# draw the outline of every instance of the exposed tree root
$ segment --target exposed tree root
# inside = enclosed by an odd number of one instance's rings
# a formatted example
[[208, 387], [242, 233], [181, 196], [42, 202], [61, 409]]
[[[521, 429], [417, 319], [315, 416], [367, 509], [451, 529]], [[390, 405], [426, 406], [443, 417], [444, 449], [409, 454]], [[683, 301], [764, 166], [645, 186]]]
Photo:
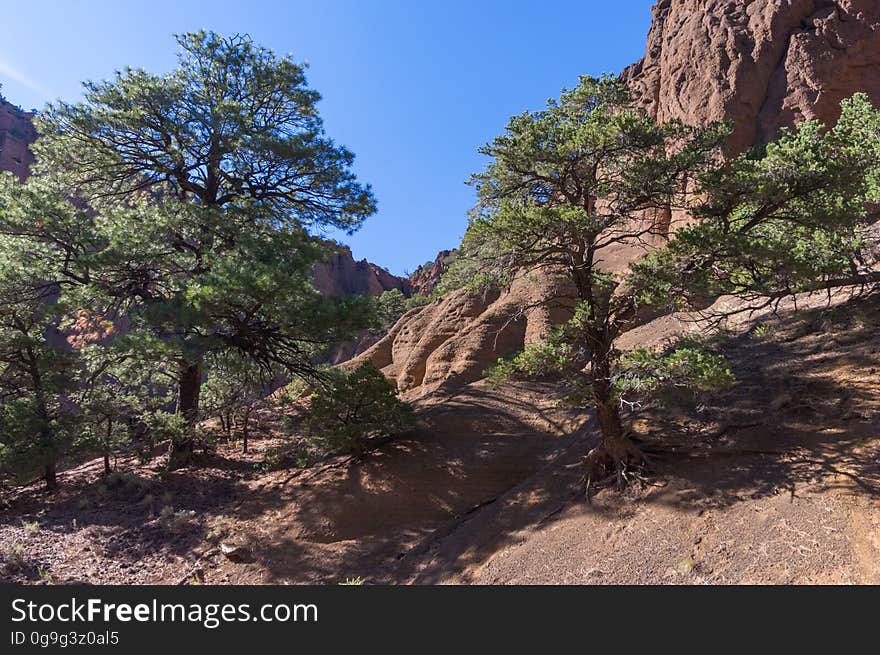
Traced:
[[594, 486], [599, 486], [611, 479], [615, 479], [618, 490], [622, 490], [629, 484], [634, 481], [643, 479], [641, 474], [648, 463], [648, 458], [632, 440], [627, 433], [620, 437], [612, 439], [606, 439], [598, 446], [592, 449], [585, 457], [584, 464], [586, 470], [585, 479], [585, 495], [588, 503], [591, 503], [591, 491]]

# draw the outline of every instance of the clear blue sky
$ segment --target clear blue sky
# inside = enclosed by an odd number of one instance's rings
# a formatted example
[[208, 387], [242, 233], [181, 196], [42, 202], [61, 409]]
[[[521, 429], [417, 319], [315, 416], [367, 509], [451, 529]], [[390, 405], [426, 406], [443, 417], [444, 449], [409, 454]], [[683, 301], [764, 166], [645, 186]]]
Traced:
[[485, 163], [475, 150], [502, 130], [510, 115], [539, 107], [582, 74], [617, 72], [643, 55], [653, 0], [531, 0], [348, 1], [250, 0], [34, 0], [17, 4], [3, 15], [4, 28], [0, 46], [0, 79], [6, 99], [25, 108], [42, 108], [51, 98], [79, 99], [82, 79], [106, 79], [125, 65], [160, 72], [173, 68], [176, 45], [171, 34], [203, 28], [226, 33], [247, 32], [259, 43], [310, 64], [309, 84], [324, 96], [320, 106], [328, 134], [354, 151], [359, 179], [372, 184], [380, 209], [353, 237], [337, 236], [351, 246], [356, 258], [367, 258], [399, 275], [434, 257], [438, 250], [459, 245], [475, 195], [464, 182]]

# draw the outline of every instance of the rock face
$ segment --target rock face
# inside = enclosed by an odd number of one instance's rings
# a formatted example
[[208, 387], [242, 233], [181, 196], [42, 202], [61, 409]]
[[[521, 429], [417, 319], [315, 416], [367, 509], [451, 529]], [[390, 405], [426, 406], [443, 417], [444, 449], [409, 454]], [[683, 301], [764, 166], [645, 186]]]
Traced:
[[880, 0], [662, 0], [655, 5], [645, 58], [622, 73], [648, 109], [660, 121], [676, 118], [692, 124], [716, 120], [732, 120], [736, 129], [729, 145], [734, 153], [773, 139], [781, 128], [813, 117], [830, 123], [838, 118], [840, 101], [858, 91], [866, 91], [875, 103], [880, 102]]
[[564, 303], [534, 306], [522, 312], [520, 308], [534, 305], [547, 297], [560, 295], [559, 282], [546, 277], [524, 276], [516, 281], [508, 292], [500, 293], [496, 291], [481, 295], [459, 290], [446, 294], [429, 305], [413, 309], [403, 316], [385, 337], [352, 361], [352, 366], [368, 360], [398, 384], [398, 388], [418, 396], [442, 387], [452, 391], [460, 386], [480, 379], [485, 369], [503, 355], [515, 353], [527, 344], [540, 342], [553, 325], [564, 320], [570, 314]]
[[410, 281], [393, 275], [384, 269], [365, 260], [355, 261], [349, 248], [341, 245], [328, 260], [317, 265], [314, 270], [314, 284], [317, 289], [327, 295], [343, 296], [352, 295], [364, 295], [377, 296], [388, 290], [398, 289], [408, 296], [412, 294]]
[[38, 137], [32, 122], [33, 114], [23, 111], [0, 97], [0, 171], [9, 171], [15, 174], [22, 180], [27, 177], [33, 158], [27, 146]]
[[[693, 125], [715, 120], [733, 120], [735, 131], [729, 145], [732, 153], [775, 138], [780, 128], [814, 117], [829, 123], [837, 119], [841, 99], [864, 90], [880, 106], [880, 0], [662, 0], [656, 4], [645, 57], [622, 73], [648, 111], [659, 120], [680, 119]], [[516, 307], [557, 295], [553, 281], [536, 277], [516, 285], [508, 292], [483, 299], [458, 291], [404, 315], [388, 335], [354, 361], [370, 360], [412, 396], [440, 388], [450, 389], [477, 380], [494, 360], [542, 337], [553, 323], [565, 317], [564, 307], [541, 313], [535, 308], [518, 318]], [[611, 270], [623, 270], [636, 254], [623, 251], [609, 254]]]

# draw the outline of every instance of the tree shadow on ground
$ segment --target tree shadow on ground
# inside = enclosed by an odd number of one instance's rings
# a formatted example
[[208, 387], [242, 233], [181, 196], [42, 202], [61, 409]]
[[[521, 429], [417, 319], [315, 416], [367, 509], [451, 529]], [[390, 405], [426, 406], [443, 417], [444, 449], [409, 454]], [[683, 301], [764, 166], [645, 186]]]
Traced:
[[[284, 492], [295, 506], [295, 520], [278, 520], [276, 529], [263, 536], [257, 548], [259, 558], [267, 563], [269, 581], [323, 579], [328, 574], [334, 579], [368, 575], [375, 581], [382, 567], [393, 568], [413, 548], [443, 526], [469, 515], [526, 479], [571, 443], [571, 438], [557, 438], [521, 426], [521, 433], [478, 435], [467, 433], [424, 436], [391, 443], [357, 461], [322, 475], [319, 483], [300, 482]], [[241, 507], [237, 515], [241, 520], [263, 520], [266, 505], [255, 498]], [[305, 553], [317, 545], [323, 547], [319, 555]]]
[[880, 304], [876, 299], [786, 316], [726, 341], [722, 346], [738, 382], [731, 390], [705, 407], [704, 414], [722, 427], [722, 433], [702, 444], [696, 457], [686, 446], [661, 458], [661, 470], [667, 475], [683, 477], [691, 483], [690, 491], [669, 496], [655, 494], [654, 499], [687, 507], [693, 504], [719, 506], [732, 504], [744, 497], [759, 498], [786, 492], [793, 494], [807, 484], [880, 498]]
[[[240, 505], [236, 519], [265, 527], [254, 548], [269, 582], [333, 582], [360, 575], [372, 582], [439, 582], [458, 577], [520, 538], [524, 531], [553, 523], [564, 508], [583, 503], [581, 458], [597, 437], [588, 425], [564, 438], [550, 438], [569, 425], [570, 417], [560, 418], [534, 394], [495, 400], [472, 388], [422, 412], [426, 424], [416, 437], [391, 443], [363, 458], [288, 485], [267, 488]], [[726, 340], [722, 345], [738, 381], [731, 391], [708, 404], [690, 421], [673, 420], [659, 413], [648, 416], [648, 423], [700, 446], [699, 457], [680, 446], [658, 458], [655, 483], [678, 482], [635, 499], [607, 492], [602, 502], [582, 509], [621, 520], [641, 502], [664, 503], [686, 512], [729, 506], [744, 499], [791, 493], [806, 485], [846, 488], [849, 492], [876, 496], [880, 487], [877, 429], [880, 418], [880, 387], [877, 378], [880, 313], [876, 302], [801, 314]], [[706, 440], [706, 423], [728, 428]]]
[[[106, 531], [105, 556], [134, 559], [161, 552], [190, 557], [205, 544], [203, 526], [219, 520], [252, 549], [256, 562], [242, 566], [265, 582], [335, 582], [360, 575], [370, 582], [438, 582], [460, 578], [530, 530], [552, 524], [564, 510], [578, 504], [584, 511], [623, 520], [640, 503], [662, 503], [683, 512], [728, 507], [747, 499], [790, 493], [815, 484], [880, 499], [880, 298], [823, 311], [817, 310], [767, 323], [765, 328], [727, 339], [721, 347], [730, 360], [738, 383], [692, 417], [648, 413], [649, 440], [679, 443], [657, 459], [655, 483], [677, 482], [635, 498], [604, 491], [601, 504], [584, 504], [581, 459], [597, 438], [589, 423], [574, 429], [580, 417], [551, 410], [550, 385], [503, 397], [474, 387], [420, 413], [425, 425], [415, 436], [389, 443], [358, 459], [338, 458], [301, 473], [261, 474], [236, 461], [213, 463], [210, 469], [164, 475], [156, 491], [122, 493], [92, 508], [78, 506], [91, 492], [70, 495], [40, 515], [44, 529], [66, 531], [71, 519]], [[157, 527], [155, 516], [164, 504], [195, 511], [200, 519], [192, 531], [170, 536]], [[707, 422], [720, 427], [714, 436], [706, 437]], [[147, 494], [155, 496], [152, 509], [143, 500]], [[171, 493], [168, 504], [160, 496]]]
[[205, 545], [206, 525], [215, 517], [223, 514], [234, 500], [246, 492], [246, 486], [232, 474], [212, 469], [195, 469], [159, 474], [132, 466], [132, 470], [102, 476], [96, 469], [69, 473], [58, 493], [52, 496], [22, 493], [8, 509], [18, 520], [38, 526], [33, 535], [21, 536], [20, 542], [53, 540], [58, 541], [84, 531], [90, 535], [90, 553], [97, 553], [103, 558], [120, 562], [135, 563], [154, 555], [185, 557]]

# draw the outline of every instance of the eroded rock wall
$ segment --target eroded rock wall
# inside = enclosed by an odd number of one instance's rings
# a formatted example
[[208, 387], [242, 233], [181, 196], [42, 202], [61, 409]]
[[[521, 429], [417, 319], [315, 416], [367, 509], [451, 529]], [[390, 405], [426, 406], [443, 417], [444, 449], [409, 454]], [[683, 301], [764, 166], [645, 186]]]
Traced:
[[732, 120], [735, 128], [730, 148], [737, 153], [754, 144], [773, 140], [781, 127], [793, 125], [802, 120], [816, 118], [830, 123], [838, 118], [840, 101], [858, 91], [866, 91], [875, 102], [880, 102], [880, 0], [662, 0], [653, 7], [654, 16], [644, 59], [622, 73], [652, 114], [661, 121], [677, 118], [693, 125], [714, 120]]
[[543, 302], [546, 298], [560, 295], [563, 282], [545, 275], [534, 274], [518, 278], [509, 291], [475, 294], [461, 289], [447, 294], [428, 305], [416, 308], [405, 314], [385, 337], [352, 361], [353, 366], [367, 360], [381, 370], [403, 390], [417, 396], [442, 388], [452, 391], [461, 386], [480, 379], [484, 371], [500, 357], [521, 350], [524, 345], [540, 342], [554, 325], [566, 319], [570, 311], [564, 302], [549, 305]]
[[0, 171], [10, 171], [23, 180], [29, 173], [29, 167], [34, 162], [28, 146], [38, 137], [32, 122], [33, 115], [0, 98]]
[[341, 296], [360, 295], [379, 296], [386, 290], [397, 289], [407, 296], [411, 295], [411, 285], [407, 279], [395, 276], [384, 269], [366, 260], [355, 261], [349, 248], [341, 246], [326, 261], [316, 265], [314, 271], [314, 284], [317, 289], [327, 295]]

